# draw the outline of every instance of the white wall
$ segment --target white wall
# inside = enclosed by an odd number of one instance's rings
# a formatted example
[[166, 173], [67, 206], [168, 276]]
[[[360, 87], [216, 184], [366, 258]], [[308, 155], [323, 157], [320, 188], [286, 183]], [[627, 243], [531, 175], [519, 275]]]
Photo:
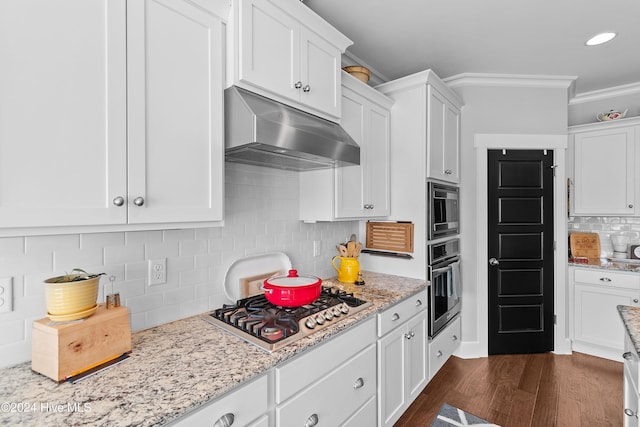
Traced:
[[[449, 84], [464, 99], [461, 139], [461, 248], [463, 287], [462, 340], [461, 355], [465, 357], [476, 357], [486, 355], [486, 327], [487, 323], [485, 263], [487, 259], [486, 248], [479, 247], [479, 232], [476, 219], [479, 209], [486, 204], [486, 193], [478, 192], [476, 184], [479, 178], [477, 164], [478, 151], [474, 145], [477, 134], [560, 135], [567, 135], [567, 120], [568, 84], [556, 84], [545, 86], [550, 82], [541, 82], [538, 86], [529, 81], [527, 86], [519, 79], [512, 82], [503, 79], [498, 86], [492, 79], [467, 81], [463, 78]], [[564, 316], [564, 306], [557, 308], [558, 316]], [[560, 276], [557, 283], [564, 284], [565, 278]], [[518, 148], [516, 140], [513, 148]]]
[[[220, 307], [224, 299], [223, 283], [226, 270], [232, 262], [243, 256], [271, 251], [281, 251], [288, 254], [294, 267], [305, 273], [326, 277], [334, 276], [335, 272], [330, 265], [331, 257], [335, 255], [335, 244], [358, 231], [358, 222], [304, 224], [298, 220], [298, 178], [295, 172], [226, 163], [226, 206], [225, 227], [133, 232], [120, 232], [0, 238], [0, 277], [13, 276], [14, 298], [14, 312], [0, 314], [0, 368], [30, 360], [32, 321], [47, 316], [42, 280], [76, 267], [95, 272], [105, 272], [116, 277], [115, 290], [121, 294], [122, 303], [129, 308], [132, 330], [139, 330], [197, 314]], [[150, 288], [146, 281], [148, 259], [167, 258], [168, 283]], [[322, 240], [322, 256], [313, 257], [313, 240]], [[99, 301], [103, 301], [106, 279], [102, 277]]]

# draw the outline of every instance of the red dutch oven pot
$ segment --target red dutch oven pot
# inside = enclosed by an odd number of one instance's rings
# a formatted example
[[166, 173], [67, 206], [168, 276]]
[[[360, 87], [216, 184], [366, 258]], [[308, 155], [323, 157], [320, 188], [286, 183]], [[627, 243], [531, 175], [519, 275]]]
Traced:
[[299, 307], [310, 303], [316, 300], [320, 296], [322, 280], [318, 277], [307, 275], [299, 276], [297, 270], [290, 270], [287, 276], [275, 276], [264, 280], [263, 289], [267, 300], [275, 305], [287, 307]]

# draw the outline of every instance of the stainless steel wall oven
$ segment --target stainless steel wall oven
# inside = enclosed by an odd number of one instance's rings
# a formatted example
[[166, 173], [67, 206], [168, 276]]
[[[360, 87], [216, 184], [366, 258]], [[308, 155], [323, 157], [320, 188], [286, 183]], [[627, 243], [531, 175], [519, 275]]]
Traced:
[[460, 244], [458, 238], [453, 238], [442, 242], [430, 244], [428, 248], [428, 278], [431, 283], [429, 289], [430, 317], [429, 326], [429, 337], [433, 338], [460, 312], [461, 304], [461, 292], [460, 263], [459, 248]]
[[428, 239], [433, 240], [452, 235], [459, 234], [459, 187], [444, 184], [437, 182], [427, 181], [428, 219]]

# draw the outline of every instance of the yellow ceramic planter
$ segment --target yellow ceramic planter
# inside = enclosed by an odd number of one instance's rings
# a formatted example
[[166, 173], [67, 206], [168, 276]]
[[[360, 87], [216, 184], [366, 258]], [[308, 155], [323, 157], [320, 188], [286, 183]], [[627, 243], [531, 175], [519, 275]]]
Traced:
[[[48, 314], [57, 318], [61, 316], [72, 317], [75, 313], [85, 317], [93, 313], [92, 308], [96, 306], [99, 287], [99, 282], [100, 276], [85, 280], [55, 283], [60, 278], [53, 278], [45, 280], [45, 295]], [[73, 275], [70, 277], [76, 277], [80, 275]]]

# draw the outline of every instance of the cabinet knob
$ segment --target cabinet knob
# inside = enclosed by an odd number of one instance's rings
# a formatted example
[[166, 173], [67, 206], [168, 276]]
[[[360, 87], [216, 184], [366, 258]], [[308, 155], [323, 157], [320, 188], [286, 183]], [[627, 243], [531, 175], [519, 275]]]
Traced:
[[458, 339], [457, 335], [453, 335], [452, 337], [452, 341], [457, 341]]
[[404, 336], [407, 340], [410, 340], [412, 337], [411, 333], [405, 333]]
[[600, 281], [605, 282], [609, 282], [613, 281], [609, 278], [607, 277], [603, 277], [599, 279]]
[[299, 81], [295, 83], [294, 86], [297, 90], [298, 89], [302, 88], [302, 83], [303, 82]]
[[124, 205], [125, 201], [124, 197], [120, 196], [113, 198], [113, 204], [116, 206], [120, 207]]
[[445, 174], [450, 175], [452, 174], [452, 170], [448, 169], [444, 171]]
[[314, 413], [308, 418], [304, 425], [304, 427], [312, 427], [317, 425], [319, 421], [319, 419], [318, 415]]
[[640, 301], [638, 299], [634, 299], [633, 301], [634, 303], [638, 303]]
[[633, 204], [629, 204], [628, 207], [629, 209], [630, 207], [630, 209], [634, 207], [634, 205]]
[[636, 416], [636, 414], [633, 410], [626, 408], [624, 410], [625, 415], [629, 416], [630, 417]]
[[305, 87], [304, 85], [303, 92], [307, 93], [310, 92], [311, 89], [309, 85], [307, 84]]
[[363, 387], [364, 386], [364, 382], [363, 378], [359, 377], [356, 381], [353, 386], [354, 389], [358, 389]]
[[139, 207], [143, 206], [145, 202], [144, 198], [142, 197], [138, 197], [133, 200], [133, 204]]
[[421, 300], [419, 298], [416, 302], [416, 306], [421, 306], [423, 304]]
[[223, 415], [213, 424], [213, 427], [228, 427], [232, 426], [233, 423], [235, 418], [233, 413], [227, 413]]
[[626, 352], [622, 354], [622, 357], [626, 360], [631, 360], [632, 358], [632, 353], [630, 352]]
[[499, 265], [499, 261], [495, 258], [490, 258], [489, 263], [491, 266], [495, 266]]
[[392, 321], [396, 321], [399, 320], [400, 317], [398, 313], [394, 313], [392, 317]]
[[442, 351], [438, 350], [436, 354], [436, 357], [439, 358], [443, 356], [443, 355]]

